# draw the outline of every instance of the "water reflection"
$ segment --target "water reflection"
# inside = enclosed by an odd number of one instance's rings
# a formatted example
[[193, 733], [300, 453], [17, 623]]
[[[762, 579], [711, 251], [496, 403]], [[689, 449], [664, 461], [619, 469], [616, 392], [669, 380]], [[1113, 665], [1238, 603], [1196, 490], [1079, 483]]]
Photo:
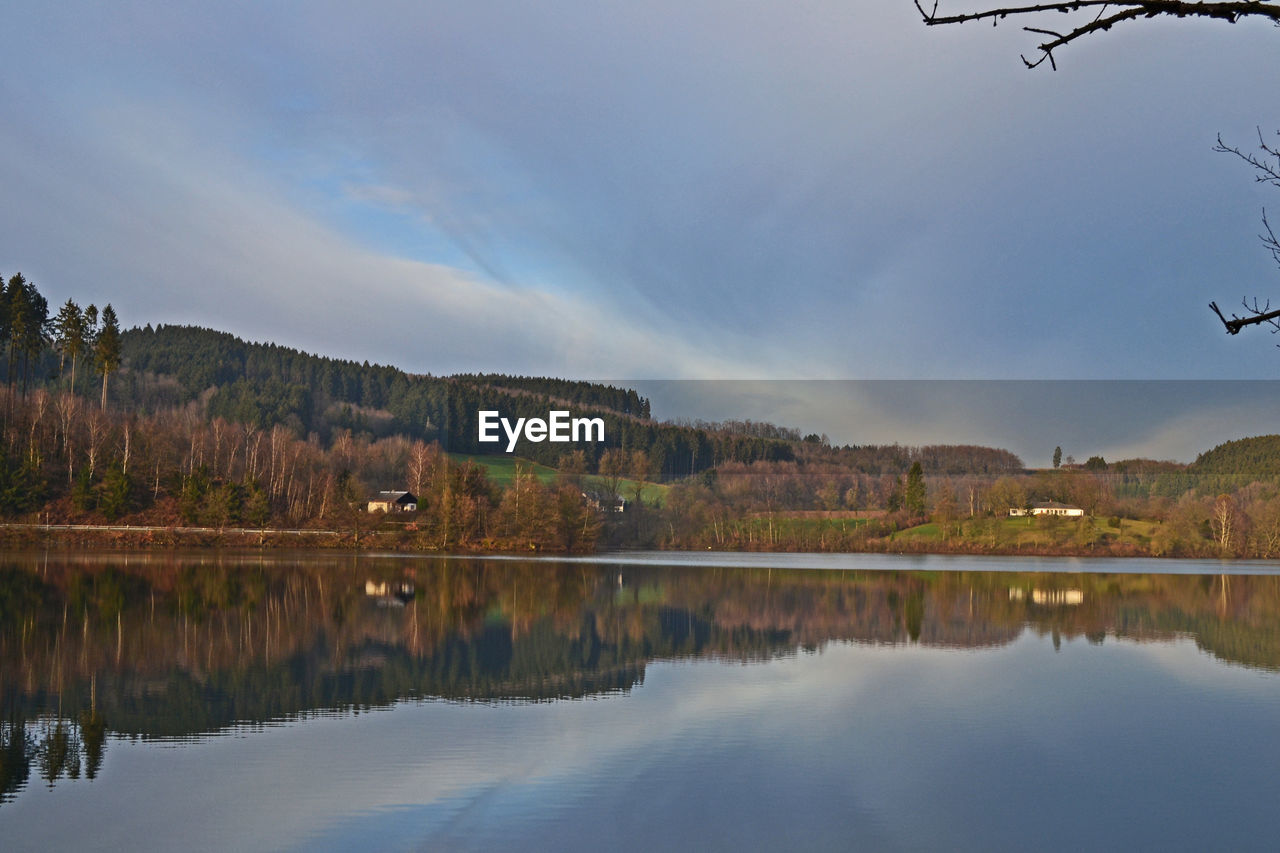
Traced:
[[47, 786], [98, 776], [111, 738], [183, 739], [306, 716], [390, 706], [403, 699], [432, 698], [488, 703], [541, 702], [628, 693], [643, 683], [653, 662], [698, 659], [768, 661], [822, 649], [833, 642], [962, 650], [1004, 648], [1026, 634], [1099, 644], [1119, 638], [1140, 643], [1188, 638], [1214, 657], [1258, 670], [1280, 669], [1280, 578], [1271, 576], [842, 571], [790, 571], [782, 569], [363, 557], [344, 555], [31, 555], [9, 555], [0, 570], [0, 805], [40, 779]]
[[50, 788], [60, 779], [79, 779], [82, 773], [87, 780], [95, 779], [102, 765], [106, 743], [106, 727], [104, 717], [93, 708], [70, 718], [47, 716], [29, 723], [18, 711], [0, 724], [0, 803], [8, 801], [28, 783], [33, 766], [41, 780]]

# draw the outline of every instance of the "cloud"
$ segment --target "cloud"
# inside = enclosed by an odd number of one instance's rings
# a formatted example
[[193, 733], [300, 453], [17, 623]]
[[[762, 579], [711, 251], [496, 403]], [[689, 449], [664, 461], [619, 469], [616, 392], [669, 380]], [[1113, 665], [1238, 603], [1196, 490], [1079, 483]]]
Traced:
[[[766, 377], [1199, 377], [1271, 374], [1269, 342], [1218, 336], [1204, 303], [1268, 290], [1273, 270], [1253, 239], [1262, 199], [1245, 174], [1208, 151], [1217, 132], [1245, 140], [1266, 117], [1239, 77], [1267, 71], [1273, 34], [1245, 26], [1135, 27], [1064, 55], [1062, 72], [1026, 73], [1016, 59], [1027, 35], [1016, 28], [923, 28], [912, 8], [826, 2], [605, 5], [565, 0], [548, 7], [501, 4], [310, 4], [306, 12], [255, 6], [224, 16], [195, 5], [135, 2], [109, 14], [89, 6], [9, 8], [2, 22], [32, 36], [10, 47], [10, 76], [0, 94], [5, 185], [23, 200], [0, 217], [0, 259], [33, 271], [44, 286], [137, 305], [139, 321], [176, 317], [343, 354], [369, 353], [416, 369]], [[469, 334], [436, 331], [441, 347], [423, 347], [403, 316], [375, 303], [407, 294]], [[482, 349], [478, 330], [503, 330]]]
[[[644, 348], [655, 370], [676, 375], [692, 371], [721, 372], [729, 367], [677, 338], [640, 325], [573, 295], [504, 285], [456, 269], [370, 252], [296, 209], [271, 186], [259, 184], [238, 160], [188, 134], [189, 124], [138, 106], [126, 108], [119, 103], [96, 117], [94, 152], [74, 151], [106, 164], [93, 179], [56, 182], [57, 197], [71, 215], [61, 218], [62, 227], [96, 229], [78, 253], [62, 255], [41, 230], [58, 228], [57, 222], [9, 218], [10, 233], [27, 236], [48, 253], [35, 268], [37, 281], [76, 282], [79, 298], [112, 298], [127, 322], [187, 322], [228, 328], [250, 337], [273, 340], [315, 352], [395, 363], [415, 370], [510, 370], [513, 364], [550, 373], [569, 365], [596, 364], [617, 370], [632, 364], [630, 353]], [[107, 224], [94, 218], [103, 210], [110, 211]]]
[[655, 416], [765, 421], [829, 436], [834, 444], [889, 445], [973, 444], [1008, 449], [1032, 467], [1047, 467], [1056, 445], [1079, 462], [1098, 454], [1109, 460], [1148, 458], [1186, 462], [1227, 440], [1274, 433], [1280, 418], [1280, 384], [1275, 381], [1046, 380], [699, 381], [633, 382], [651, 400]]

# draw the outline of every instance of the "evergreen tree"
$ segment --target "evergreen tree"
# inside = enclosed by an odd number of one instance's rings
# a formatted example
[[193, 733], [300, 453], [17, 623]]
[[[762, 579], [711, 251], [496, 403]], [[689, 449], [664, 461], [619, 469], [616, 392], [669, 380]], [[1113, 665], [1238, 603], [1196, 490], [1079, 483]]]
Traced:
[[99, 309], [91, 302], [84, 310], [82, 315], [83, 321], [83, 330], [86, 365], [88, 369], [92, 370], [96, 363], [96, 352], [99, 328]]
[[246, 495], [244, 502], [244, 518], [252, 526], [261, 528], [266, 526], [271, 516], [271, 507], [269, 497], [258, 482], [254, 480], [249, 482], [245, 487]]
[[63, 372], [65, 359], [70, 358], [71, 364], [71, 389], [74, 394], [77, 360], [85, 353], [87, 344], [86, 337], [87, 332], [84, 314], [74, 301], [68, 299], [54, 319], [55, 344], [60, 355], [59, 372]]
[[27, 303], [29, 293], [26, 280], [20, 272], [9, 279], [3, 295], [5, 322], [5, 338], [7, 345], [7, 366], [6, 383], [12, 387], [14, 370], [17, 362], [17, 358], [27, 338], [27, 325], [29, 318]]
[[97, 333], [95, 345], [95, 356], [97, 367], [103, 378], [102, 409], [106, 410], [108, 383], [108, 375], [119, 368], [121, 356], [120, 333], [117, 317], [112, 307], [109, 303], [103, 310], [101, 316], [101, 328]]
[[130, 476], [125, 472], [121, 463], [115, 462], [108, 469], [101, 487], [98, 505], [108, 520], [113, 521], [125, 514], [131, 509], [133, 485]]
[[72, 504], [77, 510], [84, 511], [93, 510], [97, 504], [97, 498], [93, 476], [87, 466], [83, 466], [76, 476], [71, 493]]
[[1060, 467], [1062, 459], [1062, 450], [1060, 446], [1056, 446], [1053, 452], [1052, 460], [1052, 464], [1055, 469]]
[[0, 515], [10, 516], [37, 509], [46, 497], [46, 485], [38, 469], [30, 458], [20, 462], [11, 459], [8, 455], [0, 456]]
[[895, 478], [886, 498], [886, 508], [888, 512], [893, 513], [902, 509], [903, 504], [902, 481], [900, 476]]
[[25, 288], [24, 309], [24, 332], [19, 346], [23, 356], [23, 394], [27, 391], [30, 374], [31, 362], [39, 357], [49, 343], [48, 334], [49, 319], [48, 314], [48, 304], [46, 298], [40, 294], [33, 283], [28, 282]]
[[924, 514], [926, 502], [926, 487], [924, 482], [922, 466], [919, 461], [914, 461], [908, 472], [904, 500], [904, 508], [912, 515], [919, 516]]

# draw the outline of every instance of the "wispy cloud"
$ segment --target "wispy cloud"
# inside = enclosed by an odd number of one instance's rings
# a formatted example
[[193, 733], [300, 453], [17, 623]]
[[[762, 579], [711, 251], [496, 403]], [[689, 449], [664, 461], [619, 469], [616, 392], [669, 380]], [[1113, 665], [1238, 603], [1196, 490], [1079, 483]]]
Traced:
[[[138, 321], [178, 318], [432, 370], [474, 369], [581, 374], [850, 377], [1201, 377], [1273, 374], [1270, 341], [1219, 336], [1205, 303], [1268, 290], [1275, 275], [1254, 240], [1263, 193], [1209, 148], [1217, 131], [1246, 140], [1266, 117], [1238, 78], [1271, 68], [1274, 34], [1254, 28], [1159, 27], [1076, 52], [1058, 74], [1022, 71], [1017, 28], [925, 30], [908, 4], [669, 2], [609, 6], [568, 0], [532, 8], [501, 4], [312, 4], [304, 15], [278, 7], [245, 7], [228, 16], [194, 4], [134, 2], [108, 14], [89, 4], [6, 8], [0, 24], [29, 36], [7, 47], [0, 174], [13, 203], [0, 213], [0, 264], [36, 273], [45, 287], [135, 306]], [[407, 329], [401, 298], [450, 326], [427, 348]]]

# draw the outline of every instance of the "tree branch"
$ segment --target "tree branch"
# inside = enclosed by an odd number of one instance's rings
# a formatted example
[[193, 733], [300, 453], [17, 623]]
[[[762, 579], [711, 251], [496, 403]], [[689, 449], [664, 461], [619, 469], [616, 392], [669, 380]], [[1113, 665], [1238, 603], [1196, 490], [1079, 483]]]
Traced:
[[1255, 168], [1256, 172], [1255, 181], [1280, 187], [1280, 148], [1266, 143], [1258, 127], [1259, 148], [1265, 156], [1277, 160], [1274, 165], [1256, 154], [1244, 152], [1237, 147], [1226, 145], [1219, 134], [1213, 150], [1217, 152], [1233, 154]]
[[1280, 310], [1269, 310], [1269, 302], [1260, 309], [1256, 300], [1251, 307], [1246, 300], [1242, 300], [1242, 304], [1253, 316], [1241, 318], [1232, 313], [1232, 320], [1227, 320], [1215, 302], [1209, 303], [1209, 307], [1215, 312], [1226, 328], [1228, 334], [1235, 335], [1239, 333], [1244, 326], [1267, 323], [1273, 326], [1273, 334], [1280, 329]]
[[[1153, 18], [1159, 16], [1214, 18], [1234, 23], [1244, 17], [1259, 17], [1280, 23], [1280, 4], [1265, 3], [1260, 0], [1223, 0], [1219, 2], [1197, 2], [1190, 0], [1075, 0], [1020, 6], [1001, 7], [949, 15], [938, 14], [940, 0], [936, 0], [927, 12], [920, 0], [913, 1], [924, 23], [929, 26], [955, 24], [990, 19], [994, 24], [1010, 16], [1043, 14], [1053, 12], [1069, 14], [1096, 7], [1100, 9], [1096, 17], [1063, 33], [1025, 26], [1026, 31], [1054, 37], [1038, 46], [1041, 56], [1034, 61], [1021, 57], [1028, 68], [1035, 68], [1047, 59], [1056, 70], [1053, 50], [1092, 33], [1108, 30], [1117, 23], [1140, 18]], [[1107, 7], [1116, 7], [1119, 11], [1106, 15]]]
[[1265, 247], [1267, 247], [1274, 260], [1280, 265], [1280, 242], [1277, 238], [1271, 227], [1264, 207], [1262, 215], [1262, 220], [1267, 234], [1259, 235]]

